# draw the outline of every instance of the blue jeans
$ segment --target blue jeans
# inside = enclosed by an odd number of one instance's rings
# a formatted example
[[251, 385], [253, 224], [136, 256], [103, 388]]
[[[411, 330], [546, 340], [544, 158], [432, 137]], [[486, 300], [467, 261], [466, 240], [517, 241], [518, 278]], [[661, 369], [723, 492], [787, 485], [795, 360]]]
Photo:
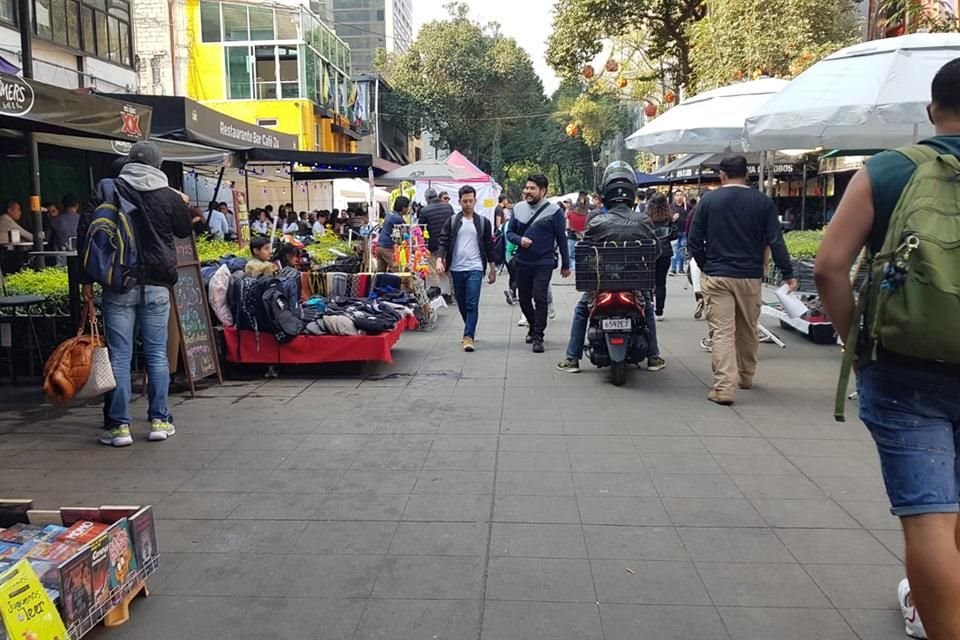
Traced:
[[464, 322], [463, 338], [474, 339], [478, 322], [478, 311], [484, 272], [478, 271], [457, 271], [451, 272], [457, 305]]
[[147, 285], [144, 292], [145, 296], [141, 305], [141, 291], [139, 287], [122, 294], [106, 291], [103, 295], [103, 314], [106, 340], [117, 388], [107, 396], [105, 414], [108, 428], [132, 422], [129, 410], [131, 394], [131, 363], [136, 333], [138, 329], [142, 339], [148, 378], [148, 419], [171, 420], [167, 405], [169, 386], [169, 366], [167, 357], [168, 325], [170, 310], [170, 291], [165, 287]]
[[[589, 303], [594, 294], [588, 292], [583, 294], [580, 300], [575, 307], [570, 336], [566, 353], [568, 359], [579, 361], [582, 357], [589, 320]], [[648, 358], [660, 357], [660, 353], [658, 344], [654, 304], [648, 300], [645, 306], [645, 313], [651, 336], [649, 348]]]
[[860, 417], [870, 431], [877, 446], [886, 488], [893, 514], [900, 517], [934, 513], [957, 513], [960, 490], [960, 466], [957, 461], [960, 448], [960, 405], [956, 402], [960, 393], [960, 377], [886, 362], [869, 362], [862, 367], [858, 380]]
[[571, 270], [575, 270], [575, 245], [577, 244], [577, 240], [575, 240], [568, 238], [567, 240], [570, 266]]
[[684, 272], [685, 259], [685, 255], [687, 244], [687, 239], [686, 234], [681, 232], [678, 236], [674, 253], [671, 263], [671, 271], [678, 273]]

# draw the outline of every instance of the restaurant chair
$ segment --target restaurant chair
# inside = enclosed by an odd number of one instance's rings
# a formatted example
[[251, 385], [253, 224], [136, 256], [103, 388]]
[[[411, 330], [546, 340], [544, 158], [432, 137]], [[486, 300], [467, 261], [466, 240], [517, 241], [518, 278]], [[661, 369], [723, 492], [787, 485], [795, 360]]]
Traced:
[[[31, 295], [8, 295], [5, 278], [1, 267], [0, 269], [0, 314], [0, 325], [8, 324], [9, 345], [3, 344], [4, 340], [0, 340], [0, 349], [7, 350], [7, 360], [9, 376], [12, 383], [16, 383], [15, 355], [16, 351], [13, 333], [14, 323], [18, 310], [23, 309], [26, 317], [33, 340], [33, 347], [25, 350], [31, 354], [30, 361], [30, 374], [34, 373], [33, 354], [35, 349], [36, 357], [40, 360], [41, 370], [43, 366], [43, 357], [41, 345], [35, 323], [35, 315], [38, 311], [41, 316], [43, 312], [42, 306], [47, 301], [43, 296]], [[0, 330], [0, 337], [4, 332]]]

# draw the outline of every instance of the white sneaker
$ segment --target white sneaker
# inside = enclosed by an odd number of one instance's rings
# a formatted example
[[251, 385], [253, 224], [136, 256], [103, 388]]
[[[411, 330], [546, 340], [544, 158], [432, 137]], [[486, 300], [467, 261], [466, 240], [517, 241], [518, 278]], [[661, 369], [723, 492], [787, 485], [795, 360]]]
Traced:
[[520, 318], [517, 325], [519, 327], [526, 327], [528, 326], [528, 322], [525, 316], [521, 314]]
[[133, 444], [133, 439], [130, 432], [129, 425], [123, 424], [103, 431], [99, 439], [100, 444], [116, 447], [125, 447]]
[[905, 624], [905, 632], [909, 637], [926, 640], [927, 636], [911, 597], [911, 590], [909, 584], [908, 579], [904, 578], [898, 585], [898, 599]]
[[164, 441], [175, 434], [176, 430], [174, 425], [171, 421], [153, 420], [151, 424], [151, 431], [149, 435], [149, 441]]
[[548, 308], [548, 315], [550, 320], [555, 319], [557, 314], [556, 310], [555, 305], [551, 303]]

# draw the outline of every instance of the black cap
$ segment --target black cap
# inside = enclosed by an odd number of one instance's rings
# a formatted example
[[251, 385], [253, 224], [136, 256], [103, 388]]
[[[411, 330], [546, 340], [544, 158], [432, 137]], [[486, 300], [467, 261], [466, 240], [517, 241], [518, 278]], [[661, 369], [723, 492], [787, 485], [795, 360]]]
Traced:
[[742, 155], [728, 155], [723, 158], [717, 166], [719, 170], [725, 173], [731, 178], [743, 178], [747, 176], [747, 159]]

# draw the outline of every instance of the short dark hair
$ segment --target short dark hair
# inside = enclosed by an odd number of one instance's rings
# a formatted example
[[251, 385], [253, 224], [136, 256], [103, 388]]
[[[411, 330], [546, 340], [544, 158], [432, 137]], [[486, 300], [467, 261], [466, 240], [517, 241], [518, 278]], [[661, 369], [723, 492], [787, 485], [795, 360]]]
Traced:
[[476, 190], [473, 186], [469, 185], [463, 185], [459, 190], [458, 195], [459, 199], [462, 199], [464, 195], [471, 194], [476, 195]]
[[271, 204], [267, 204], [264, 208], [264, 209], [267, 213], [271, 213], [273, 211], [273, 207]]
[[262, 236], [257, 236], [250, 239], [250, 246], [251, 252], [262, 249], [265, 246], [269, 245], [271, 241], [269, 238]]
[[728, 155], [723, 158], [718, 166], [719, 170], [726, 174], [728, 178], [737, 179], [746, 178], [748, 172], [747, 159], [742, 155]]
[[541, 174], [537, 174], [528, 176], [526, 182], [532, 182], [539, 188], [545, 190], [548, 188], [549, 184], [547, 177]]
[[46, 209], [49, 209], [51, 206], [59, 209], [59, 205], [54, 201], [45, 201], [42, 206]]
[[956, 58], [943, 66], [936, 74], [932, 82], [931, 92], [933, 104], [938, 108], [953, 111], [960, 113], [960, 58]]
[[16, 204], [19, 204], [17, 200], [12, 199], [8, 199], [3, 201], [3, 208], [2, 212], [5, 213]]
[[505, 194], [501, 194], [498, 200], [498, 203], [502, 203], [505, 201], [509, 201], [509, 197], [508, 195], [504, 193]]
[[65, 209], [79, 206], [79, 201], [77, 197], [71, 194], [63, 195], [62, 204]]
[[402, 211], [405, 208], [410, 206], [410, 199], [404, 196], [398, 196], [393, 205], [393, 211], [398, 212]]

